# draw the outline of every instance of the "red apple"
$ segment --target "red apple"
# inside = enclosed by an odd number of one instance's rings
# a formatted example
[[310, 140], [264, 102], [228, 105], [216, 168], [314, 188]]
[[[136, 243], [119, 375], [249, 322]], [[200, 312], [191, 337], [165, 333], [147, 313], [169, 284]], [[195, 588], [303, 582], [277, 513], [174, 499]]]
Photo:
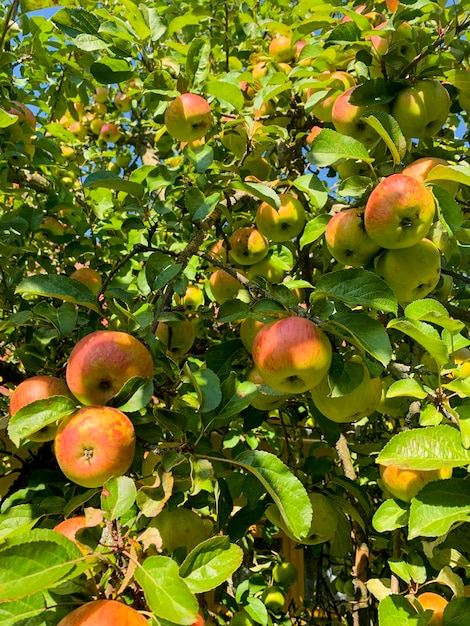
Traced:
[[315, 323], [305, 318], [297, 317], [287, 317], [270, 324], [260, 330], [254, 339], [252, 356], [256, 367], [264, 381], [275, 390], [287, 393], [302, 393], [315, 387], [327, 374], [331, 363], [332, 355], [332, 349], [329, 339]]
[[102, 282], [101, 275], [95, 269], [88, 267], [83, 267], [76, 270], [70, 274], [70, 278], [78, 281], [88, 287], [95, 295], [98, 294], [102, 286]]
[[112, 624], [115, 626], [149, 626], [149, 622], [139, 613], [131, 607], [121, 602], [114, 600], [107, 600], [103, 599], [88, 602], [80, 606], [70, 613], [59, 622], [58, 626], [107, 626]]
[[283, 193], [279, 195], [280, 205], [279, 210], [266, 202], [262, 202], [257, 211], [255, 219], [258, 230], [267, 238], [276, 243], [288, 241], [300, 234], [304, 227], [306, 219], [304, 207], [300, 201], [293, 195], [289, 193]]
[[88, 547], [80, 543], [76, 538], [76, 533], [83, 528], [87, 528], [86, 516], [81, 515], [77, 516], [68, 518], [57, 524], [54, 528], [55, 531], [63, 535], [75, 543], [82, 553], [85, 554], [89, 551]]
[[429, 189], [415, 179], [403, 174], [393, 174], [381, 180], [370, 195], [366, 204], [364, 216], [364, 224], [368, 235], [376, 244], [385, 248], [406, 248], [414, 245], [427, 235], [433, 222], [435, 211], [435, 203], [433, 195]]
[[269, 243], [266, 237], [257, 229], [250, 227], [240, 227], [232, 235], [229, 240], [230, 245], [229, 258], [234, 262], [241, 265], [252, 265], [259, 262], [267, 255], [269, 248]]
[[380, 252], [381, 247], [370, 238], [365, 229], [364, 222], [364, 210], [355, 208], [340, 211], [333, 216], [327, 225], [325, 233], [325, 239], [327, 247], [330, 253], [335, 259], [341, 263], [355, 267], [359, 267], [367, 264]]
[[212, 116], [210, 107], [207, 101], [202, 97], [196, 94], [184, 93], [171, 102], [166, 109], [164, 118], [166, 127], [168, 132], [172, 137], [181, 141], [190, 142], [201, 138], [205, 136], [210, 128]]
[[397, 94], [392, 106], [392, 114], [398, 123], [404, 136], [408, 138], [421, 138], [432, 137], [441, 129], [449, 114], [451, 101], [447, 90], [438, 80], [419, 80], [413, 85], [404, 89]]
[[101, 487], [110, 477], [123, 475], [129, 468], [133, 460], [135, 451], [135, 434], [133, 424], [125, 414], [113, 407], [95, 405], [83, 407], [60, 423], [54, 442], [54, 451], [59, 467], [68, 479], [83, 487], [92, 488]]
[[70, 355], [66, 369], [66, 378], [69, 388], [73, 394], [84, 405], [99, 404], [104, 404], [114, 396], [132, 376], [138, 376], [148, 378], [153, 378], [153, 363], [151, 355], [147, 348], [136, 338], [125, 332], [106, 330], [99, 330], [91, 333], [80, 340], [74, 347]]
[[100, 130], [99, 135], [101, 139], [108, 143], [116, 143], [119, 139], [121, 137], [121, 133], [117, 126], [114, 123], [110, 122], [102, 125]]
[[361, 142], [369, 148], [378, 141], [379, 137], [374, 129], [361, 119], [368, 112], [372, 110], [384, 110], [384, 105], [364, 106], [358, 106], [351, 103], [350, 100], [352, 94], [358, 85], [351, 87], [339, 95], [334, 102], [331, 114], [333, 124], [336, 130], [340, 133], [354, 138]]
[[131, 110], [132, 106], [132, 96], [128, 95], [121, 92], [116, 95], [114, 99], [114, 103], [117, 109], [121, 112], [127, 112]]

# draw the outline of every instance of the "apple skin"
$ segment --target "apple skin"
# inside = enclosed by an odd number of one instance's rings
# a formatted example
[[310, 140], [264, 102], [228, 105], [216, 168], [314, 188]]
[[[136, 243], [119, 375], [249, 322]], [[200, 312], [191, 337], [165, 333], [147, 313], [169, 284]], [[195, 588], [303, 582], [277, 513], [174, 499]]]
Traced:
[[381, 251], [381, 247], [370, 238], [365, 229], [364, 220], [364, 210], [356, 208], [352, 208], [347, 210], [341, 211], [335, 214], [328, 223], [325, 232], [325, 242], [330, 253], [338, 262], [355, 267], [360, 267], [367, 264]]
[[427, 624], [427, 626], [442, 626], [443, 617], [443, 613], [448, 603], [447, 599], [433, 592], [423, 592], [416, 597], [423, 610], [432, 610], [433, 614], [430, 620]]
[[398, 93], [393, 103], [391, 113], [401, 128], [403, 135], [407, 138], [416, 138], [421, 139], [434, 136], [441, 129], [449, 114], [451, 101], [449, 94], [445, 87], [438, 80], [419, 80], [414, 85], [404, 89]]
[[239, 611], [234, 614], [229, 622], [229, 626], [256, 626], [257, 622], [254, 622], [250, 616], [244, 611]]
[[[9, 412], [11, 417], [20, 409], [35, 401], [49, 398], [55, 396], [73, 397], [66, 383], [63, 379], [56, 377], [44, 375], [38, 375], [26, 379], [17, 386], [10, 397]], [[36, 442], [50, 441], [54, 439], [57, 429], [57, 424], [51, 424], [28, 437], [30, 440]]]
[[119, 139], [121, 137], [121, 133], [117, 126], [114, 123], [110, 122], [109, 123], [105, 123], [100, 127], [99, 137], [108, 143], [116, 143]]
[[381, 479], [388, 492], [394, 497], [405, 502], [410, 502], [425, 485], [432, 481], [451, 478], [452, 474], [452, 468], [444, 468], [437, 470], [418, 470], [402, 469], [395, 465], [389, 465], [385, 466], [381, 465], [380, 470]]
[[270, 256], [271, 257], [266, 257], [259, 262], [248, 267], [246, 271], [247, 277], [251, 280], [256, 278], [257, 276], [265, 278], [269, 282], [275, 284], [281, 283], [285, 279], [286, 272], [283, 266], [276, 257]]
[[329, 339], [315, 323], [305, 318], [297, 317], [286, 317], [266, 326], [259, 331], [254, 339], [252, 356], [255, 366], [266, 383], [274, 389], [285, 393], [296, 394], [305, 392], [315, 387], [326, 375], [331, 364], [332, 354], [332, 348]]
[[202, 97], [196, 94], [184, 93], [171, 102], [166, 109], [164, 119], [168, 133], [174, 138], [180, 141], [191, 142], [200, 139], [206, 135], [210, 127], [212, 118], [211, 110], [207, 101]]
[[129, 418], [119, 410], [111, 407], [97, 405], [84, 407], [60, 422], [54, 442], [55, 456], [61, 470], [68, 479], [83, 487], [92, 488], [101, 487], [110, 477], [123, 475], [129, 468], [134, 458], [136, 438], [133, 425]]
[[297, 579], [298, 575], [297, 568], [291, 563], [287, 561], [282, 561], [284, 562], [279, 562], [274, 565], [272, 574], [274, 582], [279, 584], [282, 586], [289, 586], [293, 584]]
[[184, 308], [185, 311], [192, 312], [197, 311], [204, 303], [204, 291], [195, 285], [188, 285], [188, 286], [183, 296], [177, 296], [176, 299], [177, 303]]
[[269, 249], [269, 243], [267, 238], [257, 229], [248, 226], [239, 228], [233, 233], [229, 240], [230, 246], [229, 259], [240, 265], [253, 265], [259, 262], [265, 258]]
[[424, 298], [432, 292], [438, 284], [440, 276], [441, 258], [439, 249], [429, 239], [424, 239], [413, 246], [406, 248], [385, 250], [380, 256], [375, 258], [375, 273], [387, 282], [393, 291], [400, 305], [404, 306], [415, 300]]
[[269, 45], [268, 51], [270, 56], [278, 63], [288, 63], [293, 60], [296, 52], [295, 48], [292, 44], [291, 38], [284, 36], [277, 36], [272, 39]]
[[273, 585], [271, 586], [267, 586], [263, 591], [261, 597], [262, 602], [264, 603], [267, 609], [275, 613], [279, 613], [283, 612], [286, 601], [286, 597], [280, 587]]
[[139, 613], [131, 607], [121, 602], [114, 600], [106, 600], [102, 599], [88, 602], [80, 606], [66, 616], [59, 622], [58, 626], [103, 626], [110, 624], [130, 626], [149, 626], [149, 622]]
[[[331, 73], [327, 73], [325, 80], [331, 80], [331, 84], [326, 88], [329, 93], [326, 97], [315, 105], [312, 109], [311, 113], [317, 118], [322, 121], [330, 123], [332, 122], [332, 116], [333, 106], [340, 93], [354, 86], [355, 84], [355, 80], [349, 72], [341, 71], [335, 71]], [[313, 90], [309, 90], [308, 96], [313, 92]]]
[[102, 280], [101, 276], [95, 269], [87, 267], [83, 267], [77, 269], [70, 274], [70, 278], [76, 280], [86, 286], [96, 295], [100, 292], [102, 285]]
[[[423, 184], [427, 182], [428, 176], [436, 165], [443, 165], [448, 166], [449, 162], [444, 159], [436, 157], [422, 157], [407, 166], [402, 170], [402, 174], [412, 177]], [[449, 194], [454, 197], [458, 191], [459, 185], [457, 181], [441, 179], [428, 181], [432, 184], [434, 184], [448, 191]]]
[[435, 213], [435, 200], [429, 189], [415, 179], [400, 173], [390, 175], [380, 181], [368, 198], [365, 209], [364, 218], [365, 229], [370, 238], [379, 246], [390, 249], [407, 248], [416, 244], [427, 235], [432, 225]]
[[117, 109], [121, 112], [127, 112], [131, 110], [132, 106], [132, 97], [124, 93], [121, 92], [116, 95], [114, 99], [114, 103]]
[[[287, 397], [260, 392], [250, 400], [250, 405], [259, 410], [264, 411], [270, 411], [279, 407], [285, 403]], [[255, 367], [250, 369], [247, 375], [247, 379], [257, 385], [264, 385], [266, 384]]]
[[370, 147], [378, 141], [379, 137], [376, 132], [366, 123], [361, 120], [364, 115], [371, 110], [385, 110], [384, 105], [370, 106], [358, 106], [349, 102], [352, 94], [358, 85], [354, 85], [339, 95], [334, 102], [331, 114], [332, 122], [337, 132], [352, 137], [361, 142], [367, 147]]
[[266, 202], [262, 202], [258, 208], [255, 219], [256, 225], [259, 231], [267, 238], [276, 243], [288, 241], [300, 234], [304, 227], [306, 219], [304, 208], [302, 204], [293, 194], [284, 193], [279, 195], [280, 207], [281, 208], [277, 209]]
[[216, 302], [221, 305], [229, 300], [236, 298], [239, 291], [244, 287], [238, 280], [223, 269], [216, 269], [211, 275], [209, 279], [209, 284], [212, 295]]
[[159, 532], [162, 540], [162, 547], [171, 554], [177, 548], [184, 546], [188, 553], [200, 543], [208, 539], [208, 530], [202, 518], [196, 513], [188, 508], [180, 507], [170, 509], [166, 508], [160, 513], [152, 519], [148, 526], [152, 528], [156, 528]]
[[171, 323], [159, 322], [157, 326], [155, 334], [162, 343], [169, 354], [179, 358], [186, 354], [192, 347], [196, 337], [194, 328], [189, 319], [186, 319], [179, 322]]
[[89, 551], [88, 547], [80, 543], [76, 538], [76, 533], [80, 530], [87, 527], [86, 515], [81, 515], [68, 518], [57, 524], [53, 530], [63, 535], [75, 543], [76, 545], [83, 554], [87, 554]]
[[75, 345], [70, 354], [66, 369], [66, 379], [70, 390], [81, 403], [86, 405], [99, 404], [103, 405], [115, 395], [131, 377], [136, 376], [147, 378], [153, 378], [153, 362], [150, 352], [139, 340], [126, 332], [106, 330], [99, 330], [91, 333], [83, 338]]
[[100, 135], [101, 130], [105, 123], [103, 119], [98, 117], [95, 117], [90, 121], [89, 126], [90, 130], [96, 135]]
[[381, 398], [382, 392], [382, 384], [380, 376], [371, 379], [367, 368], [363, 362], [364, 377], [359, 385], [351, 392], [342, 396], [336, 397], [330, 397], [330, 389], [327, 376], [315, 387], [311, 391], [313, 401], [318, 410], [326, 417], [332, 421], [339, 423], [349, 423], [370, 415], [374, 412]]

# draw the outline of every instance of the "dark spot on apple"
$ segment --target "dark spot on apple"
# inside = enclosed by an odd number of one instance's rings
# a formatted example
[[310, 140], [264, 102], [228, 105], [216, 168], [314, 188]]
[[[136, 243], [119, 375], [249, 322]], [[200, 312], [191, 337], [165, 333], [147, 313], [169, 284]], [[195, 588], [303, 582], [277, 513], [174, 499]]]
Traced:
[[111, 389], [111, 382], [108, 380], [101, 380], [99, 383], [98, 387], [102, 390], [107, 390]]
[[280, 224], [281, 230], [286, 231], [290, 229], [290, 224], [286, 222], [281, 222]]
[[345, 256], [348, 257], [350, 257], [354, 255], [354, 251], [349, 249], [348, 248], [345, 252]]
[[405, 218], [401, 220], [400, 225], [405, 228], [408, 228], [412, 226], [413, 222], [414, 221], [409, 218]]

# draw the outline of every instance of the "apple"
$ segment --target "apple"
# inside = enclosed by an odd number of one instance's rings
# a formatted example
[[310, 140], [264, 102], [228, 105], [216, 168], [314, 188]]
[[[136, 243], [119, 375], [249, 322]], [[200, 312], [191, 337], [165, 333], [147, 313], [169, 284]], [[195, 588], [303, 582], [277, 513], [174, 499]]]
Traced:
[[408, 138], [417, 138], [421, 139], [435, 136], [443, 126], [449, 114], [451, 101], [447, 89], [437, 80], [418, 80], [415, 84], [400, 91], [393, 101], [391, 113], [399, 125], [404, 136]]
[[427, 622], [427, 626], [442, 626], [444, 610], [448, 604], [448, 600], [436, 593], [432, 592], [423, 592], [416, 597], [423, 610], [432, 610], [433, 614], [429, 622]]
[[34, 132], [36, 128], [36, 118], [33, 112], [25, 105], [19, 101], [11, 101], [14, 106], [7, 111], [12, 115], [18, 115], [18, 121], [22, 126], [24, 121], [29, 127], [29, 130]]
[[272, 255], [265, 258], [259, 262], [248, 267], [246, 272], [247, 276], [250, 280], [258, 276], [265, 278], [269, 282], [274, 284], [281, 283], [285, 276], [286, 272], [282, 263], [277, 257]]
[[189, 319], [169, 323], [161, 322], [158, 323], [155, 334], [162, 343], [169, 355], [179, 358], [186, 354], [190, 350], [194, 343], [195, 339], [195, 330]]
[[[326, 89], [328, 93], [325, 98], [321, 100], [312, 108], [311, 113], [317, 118], [322, 121], [330, 123], [332, 122], [332, 113], [334, 103], [341, 93], [355, 85], [355, 79], [347, 72], [343, 71], [325, 72], [325, 80], [328, 80], [330, 84]], [[308, 93], [309, 97], [313, 91], [312, 88]]]
[[202, 97], [196, 94], [187, 93], [183, 93], [170, 103], [165, 112], [164, 120], [168, 133], [174, 138], [180, 141], [190, 142], [201, 138], [205, 136], [210, 128], [212, 116], [210, 107], [207, 101]]
[[297, 569], [293, 564], [287, 561], [277, 562], [274, 566], [272, 574], [274, 582], [283, 586], [289, 586], [293, 584], [297, 579], [298, 574]]
[[400, 305], [404, 306], [415, 300], [424, 298], [432, 292], [439, 282], [441, 265], [441, 258], [440, 251], [434, 243], [427, 239], [424, 239], [412, 246], [407, 248], [384, 250], [380, 256], [375, 258], [375, 271], [392, 289]]
[[101, 276], [98, 271], [92, 268], [88, 267], [82, 267], [75, 270], [70, 274], [70, 278], [76, 280], [86, 286], [96, 295], [100, 292], [102, 285], [102, 280]]
[[314, 139], [319, 135], [323, 128], [317, 125], [314, 125], [306, 137], [306, 144], [311, 145]]
[[66, 228], [64, 224], [55, 218], [50, 216], [45, 216], [40, 226], [41, 229], [46, 231], [53, 235], [64, 235]]
[[185, 547], [188, 554], [195, 547], [202, 542], [208, 539], [209, 533], [203, 519], [196, 513], [190, 509], [180, 506], [171, 509], [167, 508], [163, 509], [158, 515], [151, 520], [148, 527], [158, 529], [162, 542], [162, 548], [170, 554], [174, 552], [177, 548]]
[[92, 107], [92, 110], [94, 114], [99, 116], [102, 117], [106, 115], [108, 110], [106, 104], [97, 102], [95, 102]]
[[121, 112], [127, 112], [131, 110], [132, 106], [132, 97], [124, 93], [121, 92], [116, 95], [114, 99], [114, 103], [117, 109]]
[[262, 86], [260, 82], [263, 77], [267, 74], [269, 67], [268, 61], [260, 61], [254, 65], [251, 72], [255, 86], [259, 88]]
[[282, 590], [277, 586], [271, 585], [273, 586], [267, 586], [263, 591], [261, 597], [262, 602], [264, 603], [267, 609], [275, 613], [279, 613], [283, 611], [286, 602], [286, 598]]
[[267, 255], [269, 248], [269, 243], [266, 237], [258, 230], [249, 226], [238, 228], [231, 236], [229, 240], [230, 247], [229, 258], [234, 262], [241, 265], [253, 265], [261, 261]]
[[449, 479], [452, 475], [452, 468], [443, 468], [436, 470], [413, 470], [399, 467], [395, 465], [388, 465], [386, 466], [380, 465], [380, 473], [383, 484], [388, 492], [394, 497], [405, 502], [410, 502], [425, 485], [433, 481], [444, 479]]
[[256, 225], [259, 231], [267, 238], [276, 243], [288, 241], [300, 234], [304, 227], [306, 219], [304, 207], [300, 201], [293, 195], [289, 193], [283, 193], [279, 195], [280, 206], [279, 210], [266, 202], [262, 202], [258, 208], [255, 219]]
[[105, 626], [109, 624], [131, 626], [149, 626], [149, 622], [137, 611], [125, 603], [109, 599], [100, 599], [91, 601], [81, 605], [66, 616], [59, 622], [58, 626]]
[[253, 620], [245, 611], [239, 611], [234, 614], [230, 620], [229, 626], [257, 626], [258, 623]]
[[116, 143], [119, 139], [121, 137], [121, 133], [117, 126], [113, 122], [109, 122], [102, 125], [99, 133], [99, 137], [108, 143]]
[[63, 535], [75, 543], [79, 549], [83, 554], [87, 554], [89, 550], [88, 546], [79, 542], [76, 537], [76, 533], [80, 530], [87, 527], [86, 515], [78, 515], [80, 516], [71, 517], [64, 520], [56, 525], [53, 530]]
[[329, 252], [338, 262], [355, 267], [359, 267], [367, 264], [380, 252], [381, 247], [370, 238], [365, 229], [364, 220], [364, 210], [357, 208], [352, 208], [340, 211], [334, 215], [328, 223], [325, 232], [325, 241]]
[[108, 92], [107, 88], [102, 86], [98, 86], [97, 88], [96, 86], [95, 92], [93, 98], [96, 103], [106, 103], [108, 100]]
[[198, 613], [198, 614], [195, 621], [193, 622], [191, 626], [205, 626], [205, 621], [201, 613]]
[[[259, 390], [259, 393], [250, 400], [250, 405], [259, 410], [264, 411], [269, 411], [278, 408], [284, 404], [286, 400], [286, 396], [281, 396], [274, 392], [272, 394]], [[250, 369], [247, 375], [247, 380], [252, 382], [257, 385], [267, 386], [265, 382], [260, 375], [257, 369], [254, 367]]]
[[131, 377], [138, 376], [148, 378], [153, 378], [153, 363], [151, 354], [145, 346], [137, 339], [126, 332], [106, 330], [99, 330], [91, 333], [79, 340], [72, 350], [66, 368], [66, 379], [70, 390], [81, 403], [86, 405], [97, 404], [103, 405], [115, 395]]
[[183, 296], [176, 295], [176, 300], [178, 305], [183, 307], [185, 311], [192, 312], [197, 311], [204, 303], [204, 291], [195, 285], [191, 284], [187, 288]]
[[350, 98], [354, 91], [359, 86], [355, 85], [338, 95], [334, 103], [331, 114], [332, 122], [337, 132], [352, 137], [361, 142], [367, 147], [370, 147], [378, 141], [379, 137], [374, 129], [362, 119], [365, 114], [372, 110], [386, 110], [383, 105], [358, 106], [351, 103]]
[[211, 275], [209, 279], [209, 284], [212, 295], [215, 301], [220, 305], [228, 301], [237, 297], [239, 291], [243, 289], [243, 285], [238, 280], [223, 269], [216, 269]]
[[416, 244], [428, 234], [434, 219], [435, 211], [435, 200], [430, 190], [414, 178], [399, 173], [390, 175], [382, 179], [369, 196], [365, 207], [364, 222], [366, 231], [370, 238], [379, 246], [390, 249], [407, 248]]
[[[428, 177], [436, 165], [443, 165], [448, 167], [449, 163], [447, 160], [440, 158], [430, 156], [432, 157], [423, 157], [418, 159], [407, 166], [402, 170], [402, 174], [409, 176], [424, 184], [428, 181]], [[441, 179], [437, 179], [435, 180], [430, 180], [429, 183], [434, 184], [447, 190], [450, 195], [455, 196], [459, 188], [459, 184], [457, 181]]]
[[381, 414], [396, 418], [402, 418], [406, 416], [410, 406], [411, 398], [402, 396], [387, 398], [387, 394], [388, 390], [395, 380], [392, 376], [389, 375], [382, 378], [382, 393], [380, 401], [376, 408], [377, 411]]
[[95, 117], [90, 121], [89, 126], [90, 130], [96, 135], [100, 135], [101, 129], [104, 125], [105, 123], [103, 119], [99, 117]]
[[272, 39], [269, 45], [268, 51], [270, 56], [278, 63], [288, 63], [294, 59], [296, 49], [293, 45], [290, 37], [282, 36], [277, 36]]
[[129, 418], [122, 412], [114, 407], [95, 405], [83, 407], [73, 414], [65, 418], [59, 425], [54, 442], [54, 451], [59, 467], [68, 479], [83, 487], [92, 488], [101, 487], [110, 477], [123, 475], [129, 468], [134, 458], [136, 438], [133, 425]]
[[381, 398], [382, 392], [382, 383], [380, 377], [371, 378], [368, 370], [364, 362], [361, 362], [364, 372], [364, 376], [360, 384], [351, 392], [341, 396], [336, 397], [332, 397], [327, 375], [317, 386], [312, 389], [311, 393], [313, 401], [318, 410], [326, 417], [332, 421], [339, 423], [349, 423], [370, 415], [374, 412]]
[[296, 394], [305, 392], [315, 387], [326, 375], [330, 367], [332, 356], [332, 349], [330, 341], [320, 328], [313, 322], [305, 318], [291, 316], [276, 321], [266, 326], [259, 331], [254, 340], [252, 356], [255, 366], [266, 383], [277, 391]]
[[86, 129], [82, 122], [78, 121], [72, 121], [69, 126], [68, 129], [79, 141], [84, 141], [86, 137], [87, 133]]

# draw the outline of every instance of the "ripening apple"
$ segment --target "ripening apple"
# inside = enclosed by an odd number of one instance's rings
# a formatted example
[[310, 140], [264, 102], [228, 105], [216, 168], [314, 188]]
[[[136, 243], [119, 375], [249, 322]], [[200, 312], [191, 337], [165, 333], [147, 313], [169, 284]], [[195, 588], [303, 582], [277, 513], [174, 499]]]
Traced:
[[104, 125], [105, 123], [103, 119], [99, 117], [95, 117], [90, 121], [89, 126], [90, 130], [96, 135], [100, 135], [101, 129]]
[[[421, 157], [408, 165], [402, 170], [402, 174], [409, 176], [424, 184], [428, 181], [428, 177], [436, 165], [450, 166], [447, 160], [437, 157]], [[446, 189], [451, 196], [455, 196], [459, 188], [459, 184], [457, 181], [442, 179], [433, 179], [428, 182], [430, 183]]]
[[333, 124], [336, 130], [340, 133], [354, 138], [362, 143], [367, 147], [370, 147], [378, 141], [379, 137], [374, 129], [362, 119], [365, 114], [373, 110], [383, 110], [386, 108], [382, 105], [378, 105], [358, 106], [351, 103], [350, 99], [357, 85], [351, 87], [339, 95], [334, 102], [331, 115]]
[[355, 267], [359, 267], [367, 264], [380, 252], [381, 247], [370, 238], [365, 229], [364, 220], [364, 210], [357, 208], [351, 208], [346, 210], [340, 211], [334, 215], [328, 223], [325, 232], [325, 242], [330, 253], [338, 262]]
[[328, 376], [324, 377], [321, 382], [312, 389], [311, 393], [313, 401], [318, 410], [326, 417], [332, 421], [339, 423], [349, 423], [370, 415], [374, 412], [381, 398], [382, 390], [382, 383], [380, 377], [371, 378], [365, 363], [362, 362], [364, 372], [364, 376], [360, 384], [352, 391], [341, 396], [336, 397], [332, 397], [329, 383]]
[[101, 289], [102, 285], [102, 280], [101, 276], [98, 271], [92, 268], [88, 267], [82, 267], [75, 270], [70, 274], [70, 278], [76, 280], [89, 288], [95, 295], [99, 293]]
[[331, 343], [326, 335], [313, 321], [299, 317], [286, 317], [270, 324], [261, 329], [255, 337], [252, 354], [255, 366], [266, 383], [277, 391], [296, 394], [305, 392], [315, 387], [326, 375], [331, 364], [332, 354]]
[[64, 475], [70, 480], [81, 486], [89, 488], [101, 487], [109, 478], [123, 475], [130, 467], [134, 457], [136, 441], [134, 427], [128, 416], [114, 407], [95, 405], [83, 407], [60, 422], [54, 442], [54, 450], [57, 462]]
[[112, 122], [109, 122], [102, 125], [99, 133], [99, 137], [108, 143], [116, 143], [119, 139], [121, 137], [121, 133], [118, 127]]
[[428, 234], [434, 219], [435, 211], [435, 200], [430, 190], [414, 178], [401, 174], [392, 174], [382, 179], [369, 196], [365, 207], [364, 222], [366, 231], [370, 238], [378, 245], [384, 248], [407, 248], [416, 244]]
[[119, 92], [114, 99], [114, 103], [117, 109], [121, 112], [127, 112], [131, 110], [132, 106], [132, 98], [131, 96], [121, 92]]
[[204, 301], [204, 294], [203, 290], [194, 284], [189, 284], [183, 296], [176, 295], [176, 301], [178, 305], [183, 307], [185, 311], [192, 312], [197, 311], [199, 307], [203, 305]]
[[109, 599], [100, 599], [91, 601], [81, 605], [66, 616], [59, 622], [58, 626], [104, 626], [111, 624], [118, 626], [122, 625], [131, 626], [149, 626], [149, 622], [137, 611], [123, 602]]
[[104, 117], [107, 113], [107, 105], [103, 103], [97, 102], [95, 102], [92, 106], [92, 110], [94, 114], [99, 116], [100, 117]]
[[230, 248], [229, 255], [229, 259], [238, 264], [243, 265], [253, 265], [259, 262], [266, 257], [269, 249], [269, 243], [266, 237], [258, 230], [249, 226], [237, 228], [229, 240]]
[[94, 93], [93, 98], [96, 103], [100, 103], [103, 104], [107, 102], [108, 100], [108, 89], [105, 87], [101, 86], [97, 86]]
[[214, 271], [210, 276], [209, 281], [210, 290], [215, 301], [220, 305], [232, 299], [235, 299], [240, 291], [243, 287], [239, 280], [224, 270], [219, 268]]
[[155, 528], [159, 531], [162, 542], [162, 548], [171, 553], [178, 548], [184, 546], [188, 553], [196, 546], [207, 539], [210, 534], [203, 519], [194, 511], [183, 506], [179, 506], [174, 508], [165, 508], [155, 517], [151, 521], [148, 525], [151, 528]]
[[246, 611], [237, 611], [232, 617], [229, 622], [229, 626], [257, 626], [258, 623], [253, 620]]
[[86, 335], [75, 345], [70, 354], [66, 369], [66, 379], [70, 390], [81, 403], [86, 405], [97, 404], [103, 405], [115, 395], [131, 377], [137, 376], [153, 379], [153, 360], [149, 351], [139, 340], [126, 332], [106, 330], [99, 330]]
[[448, 604], [448, 600], [436, 593], [432, 592], [423, 592], [416, 597], [423, 610], [432, 610], [433, 612], [431, 619], [427, 622], [427, 626], [442, 626], [443, 620], [443, 614], [445, 609]]
[[277, 36], [272, 39], [269, 45], [268, 51], [270, 56], [278, 63], [288, 63], [294, 59], [295, 53], [295, 48], [290, 37], [282, 36]]
[[451, 101], [447, 89], [437, 80], [418, 80], [414, 85], [402, 90], [398, 93], [393, 103], [391, 113], [399, 125], [404, 136], [408, 138], [425, 138], [435, 136], [443, 126], [449, 114]]
[[306, 219], [304, 207], [300, 201], [293, 195], [289, 193], [283, 193], [279, 195], [280, 205], [279, 209], [266, 202], [262, 202], [258, 208], [255, 219], [256, 225], [259, 231], [267, 238], [276, 243], [288, 241], [300, 234], [304, 227]]
[[258, 276], [264, 278], [269, 282], [274, 284], [281, 283], [285, 277], [286, 271], [283, 264], [279, 258], [273, 255], [265, 258], [256, 264], [249, 266], [246, 271], [247, 277], [252, 280]]
[[[10, 397], [9, 410], [10, 417], [24, 407], [33, 402], [57, 396], [73, 397], [65, 381], [59, 377], [44, 375], [36, 375], [28, 378], [21, 382], [15, 389]], [[49, 424], [35, 433], [29, 436], [29, 439], [34, 442], [50, 441], [54, 439], [57, 429], [57, 424]]]
[[164, 120], [168, 133], [174, 138], [180, 141], [189, 142], [202, 138], [206, 135], [210, 127], [212, 119], [211, 109], [207, 101], [202, 97], [196, 94], [187, 93], [183, 93], [170, 103], [165, 112]]
[[53, 530], [61, 534], [74, 542], [82, 553], [85, 554], [89, 552], [89, 548], [84, 544], [80, 543], [76, 537], [76, 533], [80, 530], [87, 527], [86, 515], [79, 515], [73, 517], [67, 518], [55, 526]]
[[434, 243], [427, 239], [423, 239], [416, 244], [407, 248], [384, 250], [380, 256], [375, 258], [375, 273], [387, 282], [394, 293], [400, 305], [404, 306], [418, 299], [424, 298], [432, 292], [439, 282], [441, 266], [441, 258], [440, 251]]
[[80, 121], [72, 121], [69, 126], [68, 129], [79, 141], [84, 141], [86, 137], [87, 133], [86, 129], [82, 122]]
[[189, 319], [169, 323], [161, 322], [158, 323], [155, 334], [165, 348], [168, 354], [176, 358], [179, 358], [186, 354], [192, 347], [196, 337], [194, 328]]
[[386, 466], [380, 465], [380, 473], [383, 484], [389, 493], [394, 497], [405, 502], [410, 502], [426, 484], [437, 480], [448, 479], [452, 476], [452, 468], [447, 467], [436, 470], [414, 470], [402, 468], [395, 465], [388, 465]]
[[286, 601], [286, 597], [280, 587], [274, 585], [268, 586], [263, 590], [261, 597], [262, 602], [264, 603], [267, 609], [275, 613], [283, 612]]
[[[355, 80], [352, 75], [344, 71], [335, 71], [331, 73], [327, 73], [325, 78], [332, 82], [327, 86], [328, 95], [312, 107], [311, 113], [317, 118], [322, 121], [330, 123], [332, 122], [333, 105], [341, 93], [355, 85]], [[313, 90], [309, 90], [309, 94], [313, 92]]]

